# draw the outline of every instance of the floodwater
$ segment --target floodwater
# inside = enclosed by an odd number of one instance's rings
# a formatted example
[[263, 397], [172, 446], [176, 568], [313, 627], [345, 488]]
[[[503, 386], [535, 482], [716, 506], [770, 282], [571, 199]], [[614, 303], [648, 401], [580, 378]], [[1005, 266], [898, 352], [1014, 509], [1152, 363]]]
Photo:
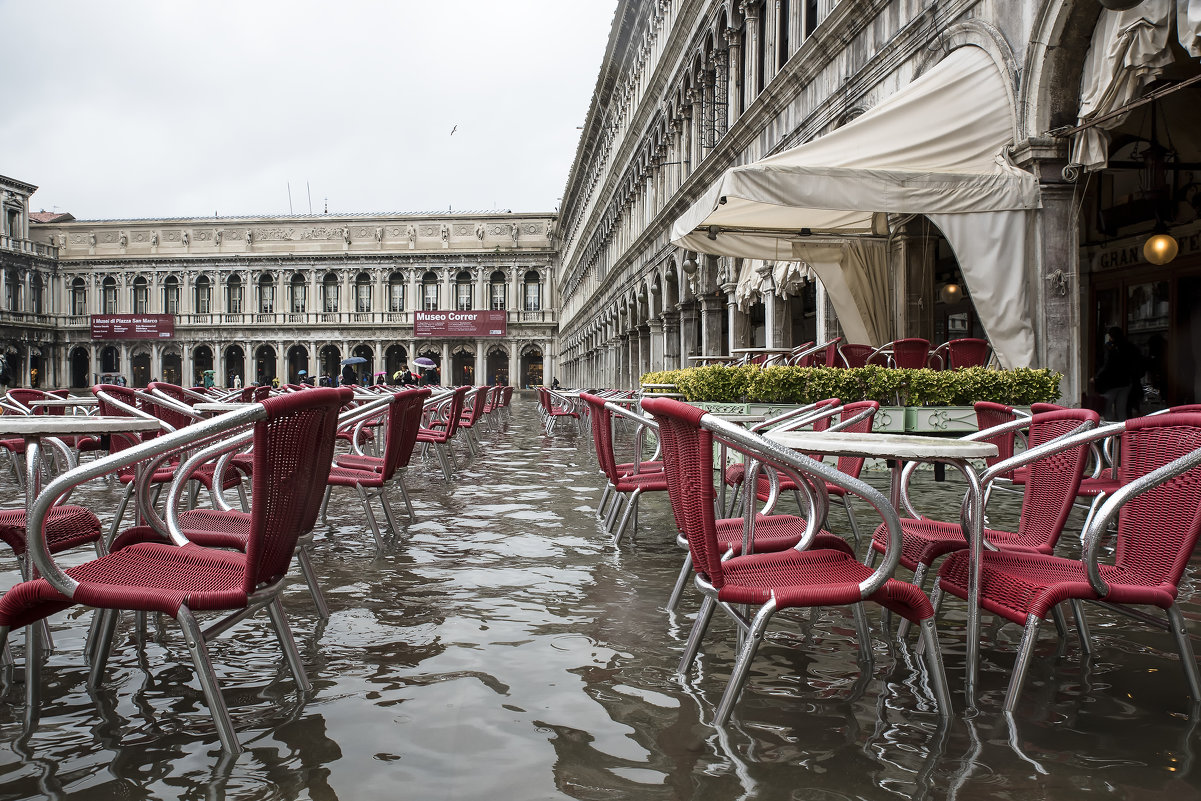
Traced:
[[[301, 581], [290, 584], [285, 601], [314, 690], [299, 696], [263, 617], [243, 624], [210, 648], [245, 754], [224, 760], [179, 631], [171, 620], [140, 650], [126, 621], [101, 688], [89, 693], [81, 653], [89, 615], [80, 609], [52, 619], [56, 648], [44, 673], [42, 720], [31, 733], [23, 730], [22, 637], [15, 638], [17, 669], [4, 673], [0, 706], [0, 798], [453, 799], [801, 799], [969, 798], [1201, 798], [1196, 720], [1170, 636], [1102, 611], [1090, 611], [1095, 653], [1086, 659], [1073, 638], [1060, 645], [1051, 626], [1045, 628], [1017, 714], [1008, 722], [999, 710], [1020, 631], [987, 623], [983, 630], [980, 714], [963, 719], [963, 607], [948, 602], [938, 626], [957, 715], [942, 731], [910, 649], [890, 648], [876, 624], [875, 662], [860, 670], [850, 615], [844, 609], [777, 617], [728, 728], [719, 732], [708, 726], [733, 660], [733, 629], [716, 614], [696, 668], [683, 681], [674, 672], [698, 600], [692, 590], [674, 617], [662, 608], [681, 563], [665, 496], [645, 500], [636, 537], [615, 550], [592, 514], [603, 486], [590, 450], [573, 430], [544, 436], [533, 398], [517, 398], [503, 433], [486, 434], [484, 452], [445, 485], [435, 465], [414, 465], [407, 480], [420, 516], [377, 552], [354, 495], [336, 492], [327, 525], [319, 523], [314, 558], [333, 612], [322, 624]], [[950, 514], [960, 489], [949, 474], [945, 484], [920, 477], [914, 493], [932, 513]], [[99, 483], [74, 496], [100, 510], [112, 509], [118, 492]], [[11, 478], [0, 477], [5, 499], [18, 498]], [[1198, 637], [1200, 608], [1185, 607]], [[845, 531], [843, 512], [833, 510], [832, 527]], [[0, 587], [17, 581], [12, 569], [0, 576]]]

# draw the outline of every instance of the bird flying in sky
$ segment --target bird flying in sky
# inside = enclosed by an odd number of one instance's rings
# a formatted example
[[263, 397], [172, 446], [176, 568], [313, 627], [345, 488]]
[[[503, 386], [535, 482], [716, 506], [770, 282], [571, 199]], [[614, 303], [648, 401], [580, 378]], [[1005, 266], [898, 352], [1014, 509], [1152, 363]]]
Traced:
[[451, 137], [457, 130], [457, 125], [455, 125], [450, 133]]

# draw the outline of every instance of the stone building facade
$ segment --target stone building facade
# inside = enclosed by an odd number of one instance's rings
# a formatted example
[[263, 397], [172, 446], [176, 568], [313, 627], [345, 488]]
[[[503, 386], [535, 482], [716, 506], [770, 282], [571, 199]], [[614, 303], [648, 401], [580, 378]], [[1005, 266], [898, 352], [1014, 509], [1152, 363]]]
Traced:
[[[893, 0], [621, 0], [561, 209], [559, 246], [560, 352], [565, 375], [572, 384], [634, 386], [642, 372], [688, 365], [688, 359], [748, 346], [785, 347], [839, 335], [842, 330], [821, 285], [810, 280], [804, 264], [794, 265], [784, 286], [770, 275], [777, 264], [691, 253], [671, 245], [671, 225], [729, 168], [789, 149], [835, 130], [905, 87], [958, 48], [975, 47], [987, 52], [1012, 92], [1013, 144], [998, 156], [1035, 175], [1042, 207], [1035, 211], [1023, 252], [1013, 252], [1010, 269], [1022, 271], [1029, 294], [1028, 308], [1011, 310], [1032, 320], [1035, 364], [1062, 371], [1064, 401], [1077, 403], [1102, 359], [1100, 333], [1112, 325], [1124, 328], [1161, 372], [1156, 380], [1164, 403], [1196, 400], [1191, 340], [1200, 340], [1189, 295], [1201, 284], [1201, 254], [1187, 252], [1196, 214], [1149, 215], [1140, 203], [1162, 187], [1147, 187], [1147, 155], [1156, 143], [1144, 109], [1108, 124], [1110, 163], [1098, 171], [1081, 170], [1070, 164], [1073, 135], [1067, 131], [1087, 109], [1087, 61], [1106, 30], [1176, 27], [1159, 43], [1167, 62], [1140, 85], [1141, 92], [1172, 85], [1201, 72], [1184, 9], [1196, 4], [1146, 0], [1119, 20], [1094, 0], [951, 0], [937, 3]], [[889, 216], [888, 324], [890, 337], [920, 336], [937, 343], [963, 336], [986, 336], [948, 243], [925, 216]], [[1166, 182], [1177, 195], [1194, 188], [1196, 108], [1194, 87], [1157, 102], [1160, 143], [1167, 143], [1163, 121], [1172, 119]], [[1166, 269], [1147, 263], [1140, 248], [1157, 222], [1182, 241], [1182, 257]]]
[[[1, 327], [13, 373], [47, 386], [85, 386], [120, 375], [136, 386], [155, 378], [193, 384], [211, 369], [218, 384], [299, 380], [302, 375], [338, 374], [342, 359], [360, 357], [359, 375], [393, 374], [403, 360], [425, 355], [438, 364], [443, 382], [530, 384], [554, 368], [556, 331], [553, 214], [459, 213], [438, 215], [380, 215], [80, 221], [54, 220], [31, 226], [0, 249], [7, 294]], [[505, 310], [506, 325], [502, 336], [418, 337], [413, 316], [420, 310]], [[93, 339], [92, 315], [168, 315], [174, 331], [158, 339]]]

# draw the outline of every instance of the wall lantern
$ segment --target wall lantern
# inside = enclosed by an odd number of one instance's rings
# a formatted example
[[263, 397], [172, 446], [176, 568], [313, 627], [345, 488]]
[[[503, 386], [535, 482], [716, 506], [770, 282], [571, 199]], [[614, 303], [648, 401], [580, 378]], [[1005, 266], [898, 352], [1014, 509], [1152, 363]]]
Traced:
[[1098, 0], [1101, 6], [1108, 10], [1115, 11], [1122, 11], [1130, 9], [1140, 4], [1141, 0]]
[[698, 269], [698, 265], [695, 259], [689, 258], [682, 261], [681, 268], [684, 273], [689, 276], [695, 275]]

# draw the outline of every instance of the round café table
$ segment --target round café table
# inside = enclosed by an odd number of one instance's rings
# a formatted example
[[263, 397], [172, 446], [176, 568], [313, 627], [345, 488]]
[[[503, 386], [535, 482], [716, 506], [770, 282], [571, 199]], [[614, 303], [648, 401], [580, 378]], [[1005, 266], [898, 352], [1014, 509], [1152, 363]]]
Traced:
[[903, 463], [907, 461], [942, 463], [954, 467], [964, 476], [968, 485], [966, 508], [970, 510], [969, 543], [969, 595], [967, 629], [967, 673], [965, 688], [968, 710], [974, 710], [979, 647], [980, 612], [978, 600], [981, 552], [983, 548], [983, 514], [980, 481], [969, 460], [996, 457], [998, 448], [992, 443], [928, 436], [881, 433], [789, 431], [763, 434], [767, 439], [798, 452], [825, 455], [889, 459], [891, 465], [890, 502], [900, 515], [900, 494]]

